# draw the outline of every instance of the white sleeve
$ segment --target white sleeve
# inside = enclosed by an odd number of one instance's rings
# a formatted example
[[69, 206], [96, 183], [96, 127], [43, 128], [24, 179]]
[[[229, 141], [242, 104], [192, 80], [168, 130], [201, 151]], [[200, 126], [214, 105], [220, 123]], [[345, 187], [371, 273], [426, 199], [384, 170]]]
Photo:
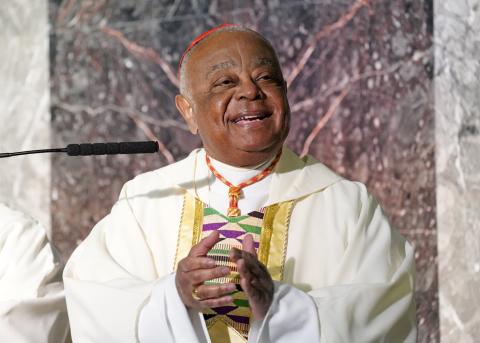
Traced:
[[65, 292], [73, 342], [84, 343], [111, 342], [119, 343], [146, 342], [204, 342], [195, 338], [196, 323], [189, 318], [176, 290], [173, 274], [159, 274], [148, 242], [143, 230], [139, 225], [136, 217], [128, 206], [126, 195], [122, 195], [109, 214], [94, 227], [88, 236], [73, 253], [66, 266], [64, 273]]
[[[89, 235], [74, 252], [67, 263], [63, 274], [67, 306], [73, 343], [91, 343], [104, 342], [129, 343], [137, 341], [137, 322], [140, 309], [151, 292], [154, 282], [131, 273], [111, 254], [112, 249], [108, 244], [108, 229], [114, 218], [107, 216], [95, 226]], [[133, 252], [142, 251], [142, 241], [129, 237], [128, 241]], [[139, 265], [145, 268], [149, 268], [150, 260], [138, 255], [136, 260]], [[127, 231], [128, 226], [121, 232], [126, 236], [130, 236], [132, 232]], [[121, 219], [128, 223], [129, 218], [126, 216]]]
[[[328, 264], [332, 271], [330, 284], [318, 287], [306, 287], [298, 280], [298, 288], [303, 288], [305, 292], [288, 285], [277, 286], [272, 306], [263, 323], [253, 327], [254, 335], [258, 336], [256, 341], [261, 343], [274, 342], [278, 343], [287, 342], [360, 343], [387, 342], [392, 343], [416, 342], [417, 331], [416, 326], [414, 292], [414, 252], [410, 244], [394, 230], [392, 230], [376, 201], [362, 187], [359, 193], [358, 209], [348, 231], [348, 238], [342, 258], [334, 261], [317, 261], [318, 268], [322, 268], [322, 263]], [[316, 272], [310, 268], [309, 273]], [[343, 216], [348, 217], [344, 211]]]
[[45, 343], [66, 341], [69, 330], [63, 288], [60, 278], [61, 267], [55, 256], [44, 229], [39, 223], [22, 213], [0, 204], [0, 342], [28, 343], [33, 342]]
[[138, 326], [138, 338], [141, 343], [155, 343], [162, 342], [166, 343], [175, 342], [183, 342], [200, 343], [209, 342], [208, 335], [204, 322], [199, 312], [187, 310], [178, 293], [175, 283], [175, 274], [173, 273], [163, 278], [156, 283], [149, 299], [140, 314]]
[[322, 343], [341, 342], [370, 343], [375, 342], [404, 343], [412, 343], [416, 342], [417, 331], [415, 313], [414, 286], [413, 272], [414, 258], [413, 250], [409, 244], [404, 242], [405, 259], [388, 282], [370, 282], [348, 284], [322, 288], [313, 290], [308, 293], [316, 303], [322, 334]]
[[320, 329], [316, 306], [312, 298], [308, 295], [292, 286], [284, 284], [278, 282], [274, 282], [275, 289], [274, 294], [274, 298], [267, 314], [263, 321], [254, 321], [251, 326], [248, 342], [253, 343], [259, 342], [263, 343], [272, 342], [278, 343], [301, 342], [320, 342]]
[[[355, 342], [416, 342], [415, 306], [413, 296], [413, 286], [404, 276], [393, 279], [391, 283], [383, 284], [342, 285], [313, 290], [307, 293], [297, 289], [292, 286], [275, 282], [275, 288], [274, 299], [265, 319], [261, 322], [253, 322], [249, 335], [248, 343], [287, 343], [296, 341], [301, 342], [344, 343]], [[403, 267], [407, 267], [413, 259], [413, 252], [407, 258]]]

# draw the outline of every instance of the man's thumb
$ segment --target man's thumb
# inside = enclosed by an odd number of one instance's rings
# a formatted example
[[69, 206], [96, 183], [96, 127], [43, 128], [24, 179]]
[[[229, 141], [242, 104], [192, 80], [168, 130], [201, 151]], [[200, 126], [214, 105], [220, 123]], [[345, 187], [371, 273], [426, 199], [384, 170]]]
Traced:
[[192, 256], [205, 256], [212, 247], [218, 242], [219, 238], [219, 233], [216, 231], [212, 231], [208, 236], [204, 238], [196, 245], [191, 249], [190, 254]]

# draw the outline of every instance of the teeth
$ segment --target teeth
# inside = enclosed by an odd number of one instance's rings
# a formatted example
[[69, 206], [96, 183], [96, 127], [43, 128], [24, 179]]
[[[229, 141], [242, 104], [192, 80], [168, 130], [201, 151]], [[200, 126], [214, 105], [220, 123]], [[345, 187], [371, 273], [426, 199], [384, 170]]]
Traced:
[[243, 120], [250, 121], [263, 119], [264, 118], [268, 116], [264, 115], [259, 115], [257, 116], [243, 116], [235, 120], [235, 124], [236, 123]]

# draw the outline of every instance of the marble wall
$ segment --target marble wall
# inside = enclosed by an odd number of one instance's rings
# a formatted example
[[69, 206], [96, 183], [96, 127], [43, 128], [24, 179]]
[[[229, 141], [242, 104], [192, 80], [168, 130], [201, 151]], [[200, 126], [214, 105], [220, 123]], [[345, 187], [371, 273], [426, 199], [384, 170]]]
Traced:
[[220, 1], [132, 1], [126, 0], [98, 1], [50, 0], [51, 44], [52, 139], [55, 145], [80, 142], [157, 139], [162, 143], [159, 155], [74, 158], [54, 156], [52, 162], [52, 219], [54, 240], [65, 259], [88, 233], [94, 223], [106, 214], [117, 196], [123, 182], [143, 171], [159, 167], [183, 157], [201, 142], [188, 133], [174, 106], [173, 98], [177, 91], [176, 65], [184, 48], [194, 36], [222, 22], [242, 23], [263, 33], [277, 49], [289, 87], [289, 98], [292, 109], [292, 128], [287, 144], [300, 154], [310, 153], [346, 177], [364, 182], [383, 206], [393, 225], [415, 245], [417, 268], [417, 300], [420, 342], [438, 342], [437, 255], [434, 137], [433, 84], [434, 63], [432, 47], [433, 19], [433, 1], [387, 0], [298, 1]]
[[480, 53], [480, 1], [465, 1], [445, 0], [436, 4], [435, 48], [436, 68], [435, 90], [436, 106], [436, 149], [438, 220], [439, 282], [441, 332], [442, 342], [478, 342], [480, 335], [480, 248], [480, 99], [480, 66], [478, 57]]
[[[197, 33], [224, 21], [243, 23], [265, 34], [276, 46], [288, 80], [293, 119], [288, 145], [299, 153], [311, 153], [345, 176], [365, 182], [383, 206], [392, 223], [415, 245], [417, 253], [419, 342], [461, 342], [476, 342], [480, 336], [479, 287], [480, 283], [479, 207], [480, 201], [480, 119], [479, 112], [480, 69], [478, 61], [480, 0], [464, 1], [448, 0], [434, 1], [386, 0], [249, 1], [139, 0], [52, 0], [48, 1], [6, 0], [0, 2], [0, 70], [2, 88], [0, 95], [0, 152], [66, 145], [73, 142], [119, 140], [156, 139], [164, 143], [159, 155], [81, 158], [41, 155], [0, 160], [0, 199], [34, 216], [48, 227], [52, 218], [54, 240], [65, 260], [95, 222], [108, 212], [123, 182], [137, 174], [181, 158], [201, 143], [190, 136], [175, 110], [172, 99], [177, 90], [176, 65], [183, 48]], [[48, 44], [50, 39], [51, 94], [48, 87], [49, 60]], [[440, 295], [440, 309], [437, 302], [437, 288]], [[434, 41], [431, 35], [435, 18]]]
[[[11, 0], [0, 2], [0, 111], [0, 152], [8, 152], [50, 147], [50, 127], [48, 34], [49, 30], [47, 1]], [[45, 227], [50, 228], [50, 155], [32, 155], [28, 156], [0, 159], [0, 201], [22, 211], [39, 220]]]

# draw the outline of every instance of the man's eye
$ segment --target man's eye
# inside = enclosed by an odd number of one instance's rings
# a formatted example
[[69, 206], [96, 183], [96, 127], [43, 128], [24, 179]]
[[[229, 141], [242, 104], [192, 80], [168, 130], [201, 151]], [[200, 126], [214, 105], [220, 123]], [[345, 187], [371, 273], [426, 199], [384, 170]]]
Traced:
[[262, 80], [271, 80], [272, 78], [270, 75], [266, 74], [267, 75], [262, 75], [257, 79]]
[[219, 81], [215, 83], [215, 86], [227, 86], [232, 84], [234, 82], [230, 79], [223, 79], [219, 80]]

